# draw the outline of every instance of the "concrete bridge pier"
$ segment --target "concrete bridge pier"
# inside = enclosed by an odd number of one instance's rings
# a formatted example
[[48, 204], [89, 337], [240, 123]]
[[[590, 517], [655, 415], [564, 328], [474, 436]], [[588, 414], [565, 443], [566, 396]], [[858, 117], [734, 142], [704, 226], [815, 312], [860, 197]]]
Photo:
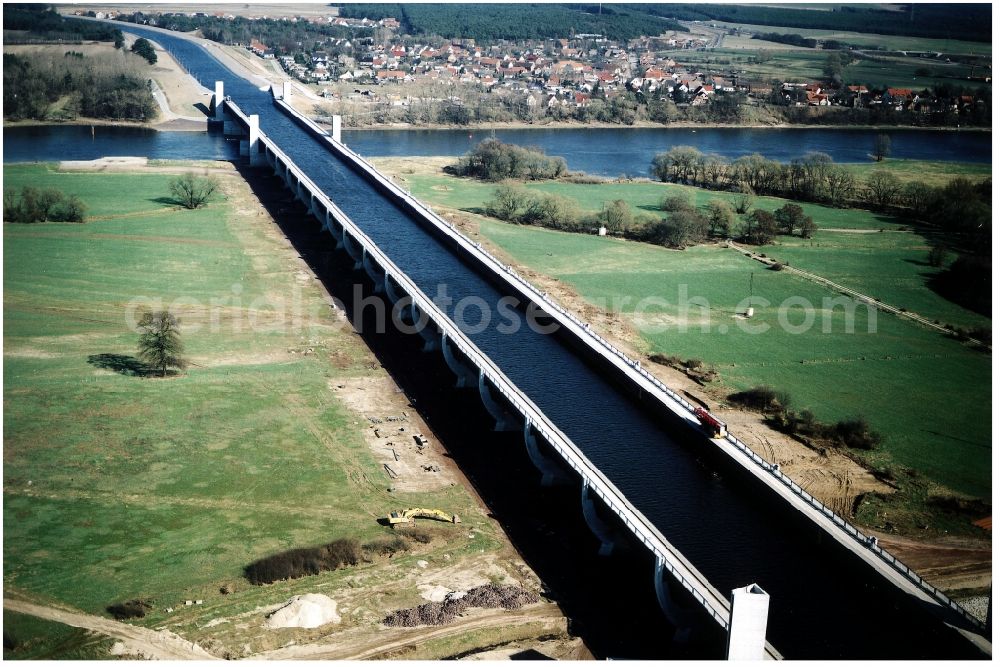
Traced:
[[614, 529], [598, 515], [588, 480], [584, 479], [582, 483], [581, 496], [581, 503], [585, 520], [592, 533], [600, 540], [601, 545], [598, 552], [600, 556], [610, 556], [616, 545]]
[[332, 214], [328, 210], [324, 216], [324, 226], [327, 231], [333, 238], [335, 242], [335, 249], [343, 249], [343, 236], [344, 232], [343, 228]]
[[557, 484], [566, 484], [571, 481], [569, 477], [555, 461], [542, 453], [539, 447], [535, 430], [531, 423], [526, 420], [524, 427], [524, 440], [529, 458], [537, 470], [542, 474], [541, 485], [547, 487]]
[[477, 374], [474, 368], [462, 361], [455, 353], [446, 333], [442, 332], [441, 337], [441, 346], [446, 363], [451, 370], [456, 376], [456, 388], [467, 388], [475, 386], [477, 379]]
[[214, 93], [212, 101], [213, 107], [213, 121], [218, 122], [224, 122], [224, 111], [223, 107], [224, 95], [224, 81], [216, 81]]
[[385, 294], [385, 274], [381, 269], [371, 258], [367, 250], [362, 248], [362, 264], [366, 272], [374, 283], [374, 292], [377, 294]]
[[259, 116], [255, 114], [248, 116], [249, 125], [247, 138], [240, 141], [240, 155], [249, 158], [250, 167], [255, 167], [266, 166], [266, 155], [261, 152], [262, 144], [260, 140]]
[[352, 236], [345, 231], [343, 238], [344, 246], [349, 256], [355, 260], [354, 270], [358, 270], [363, 267], [364, 255], [363, 249]]
[[[393, 303], [393, 316], [398, 318], [403, 324], [413, 325], [417, 325], [419, 318], [415, 311], [415, 306], [412, 299], [401, 288], [397, 286], [395, 280], [388, 274], [386, 274], [385, 283], [385, 290], [387, 299]], [[429, 322], [424, 322], [425, 326], [429, 325]]]
[[324, 208], [319, 205], [318, 198], [310, 193], [309, 200], [307, 203], [307, 207], [309, 211], [320, 224], [325, 227], [326, 211]]
[[312, 213], [311, 198], [313, 197], [306, 187], [305, 188], [300, 180], [296, 179], [296, 185], [293, 191], [302, 204], [307, 208], [307, 212]]
[[657, 555], [654, 570], [654, 585], [658, 601], [665, 616], [674, 627], [673, 642], [680, 644], [684, 644], [690, 641], [698, 624], [700, 611], [688, 608], [680, 604], [670, 592], [670, 585], [666, 578], [670, 576], [666, 569], [664, 560]]
[[488, 413], [496, 420], [494, 431], [514, 431], [520, 428], [516, 422], [516, 417], [511, 416], [507, 410], [494, 398], [483, 371], [480, 371], [478, 384], [481, 398]]
[[[392, 277], [387, 274], [385, 281], [386, 296], [394, 303], [400, 302], [406, 296], [396, 284]], [[407, 306], [406, 309], [410, 310], [412, 306]]]
[[[424, 345], [421, 351], [430, 352], [439, 350], [441, 345], [441, 338], [438, 334], [436, 325], [433, 324], [428, 317], [424, 326], [418, 327], [419, 334], [424, 340]], [[414, 322], [419, 322], [421, 318], [421, 313], [416, 304], [411, 304], [411, 310]]]

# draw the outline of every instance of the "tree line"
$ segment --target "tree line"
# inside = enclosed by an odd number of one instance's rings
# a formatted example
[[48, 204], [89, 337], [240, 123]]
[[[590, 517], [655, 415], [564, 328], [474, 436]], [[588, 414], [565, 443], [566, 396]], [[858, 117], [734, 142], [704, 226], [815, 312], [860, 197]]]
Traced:
[[754, 33], [752, 39], [786, 44], [808, 48], [815, 48], [818, 43], [816, 39], [804, 37], [798, 34], [790, 33]]
[[805, 215], [801, 206], [788, 202], [773, 212], [758, 208], [750, 210], [754, 200], [752, 196], [738, 197], [734, 205], [722, 199], [711, 200], [705, 210], [699, 210], [686, 195], [670, 193], [663, 197], [659, 208], [667, 214], [663, 217], [635, 216], [629, 204], [622, 199], [606, 202], [598, 213], [583, 213], [576, 201], [559, 195], [534, 191], [512, 184], [505, 184], [498, 187], [484, 206], [483, 213], [513, 224], [536, 226], [568, 232], [593, 234], [602, 227], [610, 234], [631, 240], [680, 249], [712, 239], [737, 238], [744, 242], [761, 245], [772, 242], [778, 234], [796, 235], [809, 239], [818, 228], [812, 218]]
[[[989, 192], [990, 181], [977, 185], [960, 176], [941, 189], [918, 181], [903, 182], [889, 170], [877, 169], [861, 180], [846, 167], [835, 164], [828, 154], [812, 152], [784, 164], [756, 153], [731, 160], [720, 155], [706, 154], [691, 146], [676, 146], [653, 157], [651, 173], [661, 181], [685, 184], [716, 190], [742, 191], [840, 207], [858, 206], [884, 212], [905, 211], [923, 221], [945, 227], [968, 236], [971, 246], [981, 247], [989, 241], [989, 202], [974, 194]], [[888, 151], [885, 138], [880, 134], [872, 150], [883, 158]]]
[[647, 13], [617, 6], [575, 6], [548, 4], [355, 4], [351, 3], [340, 6], [340, 15], [353, 18], [370, 18], [393, 17], [401, 22], [401, 31], [410, 34], [439, 35], [448, 39], [466, 38], [482, 41], [503, 39], [512, 40], [563, 38], [576, 34], [600, 34], [614, 40], [626, 40], [645, 35], [674, 31], [687, 32], [687, 28], [674, 21], [662, 20], [652, 23]]
[[140, 57], [124, 52], [86, 56], [78, 52], [68, 52], [61, 56], [50, 53], [36, 53], [30, 57], [3, 53], [3, 110], [5, 120], [68, 120], [79, 116], [117, 120], [147, 121], [156, 117], [158, 109], [150, 88], [147, 63]]

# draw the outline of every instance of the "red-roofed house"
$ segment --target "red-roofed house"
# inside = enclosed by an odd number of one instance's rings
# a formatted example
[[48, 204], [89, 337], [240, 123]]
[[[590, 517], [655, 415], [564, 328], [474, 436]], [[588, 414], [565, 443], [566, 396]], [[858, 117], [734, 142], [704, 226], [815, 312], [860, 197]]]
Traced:
[[406, 73], [399, 70], [379, 70], [376, 74], [377, 82], [382, 83], [389, 81], [400, 82], [405, 81]]

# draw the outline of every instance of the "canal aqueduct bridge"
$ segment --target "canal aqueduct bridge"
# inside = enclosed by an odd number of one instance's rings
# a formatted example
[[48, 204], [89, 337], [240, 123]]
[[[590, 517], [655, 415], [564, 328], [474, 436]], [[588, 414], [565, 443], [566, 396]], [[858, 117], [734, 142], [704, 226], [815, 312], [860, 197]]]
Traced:
[[[225, 95], [220, 81], [214, 93], [214, 119], [223, 123], [227, 134], [241, 137], [241, 153], [254, 166], [272, 169], [337, 243], [373, 281], [377, 292], [382, 293], [412, 322], [426, 323], [420, 330], [427, 351], [441, 351], [459, 386], [477, 389], [500, 430], [521, 431], [529, 458], [541, 474], [543, 484], [572, 482], [580, 485], [581, 506], [588, 525], [601, 542], [601, 553], [611, 553], [621, 530], [630, 532], [654, 557], [653, 583], [662, 608], [682, 639], [690, 628], [708, 617], [728, 632], [730, 657], [780, 658], [778, 651], [763, 639], [768, 612], [767, 593], [753, 583], [725, 597], [664, 536], [513, 381], [418, 286], [260, 127], [257, 115], [247, 115]], [[286, 102], [291, 89], [287, 86], [273, 92], [275, 105], [381, 193], [503, 290], [558, 325], [561, 334], [575, 350], [631, 389], [638, 400], [670, 417], [687, 439], [697, 438], [725, 464], [827, 535], [838, 547], [924, 607], [987, 655], [992, 652], [985, 625], [799, 486], [773, 464], [764, 460], [732, 434], [714, 439], [704, 433], [691, 405], [573, 314], [566, 311], [513, 270], [441, 218], [339, 141], [339, 123], [329, 133]], [[698, 603], [695, 609], [685, 606], [680, 597], [688, 597]]]

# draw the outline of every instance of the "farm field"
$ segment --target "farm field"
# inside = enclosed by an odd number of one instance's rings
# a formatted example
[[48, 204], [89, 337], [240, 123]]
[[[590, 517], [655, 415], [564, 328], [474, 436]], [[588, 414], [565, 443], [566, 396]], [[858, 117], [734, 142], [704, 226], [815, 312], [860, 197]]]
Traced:
[[[160, 165], [145, 173], [68, 173], [46, 165], [4, 166], [5, 187], [55, 187], [83, 198], [92, 217], [84, 224], [4, 225], [4, 583], [7, 594], [66, 605], [100, 616], [109, 604], [135, 598], [151, 598], [154, 609], [138, 623], [151, 627], [164, 626], [218, 654], [247, 655], [318, 635], [292, 628], [262, 634], [258, 623], [206, 622], [235, 614], [263, 617], [260, 610], [300, 593], [325, 591], [343, 605], [343, 627], [377, 634], [383, 613], [422, 602], [413, 579], [418, 557], [437, 564], [446, 552], [453, 568], [504, 573], [497, 565], [505, 551], [503, 535], [464, 486], [445, 482], [418, 490], [387, 490], [387, 479], [363, 434], [369, 425], [365, 416], [346, 406], [332, 390], [332, 383], [367, 383], [389, 380], [348, 324], [335, 318], [318, 283], [306, 272], [267, 217], [262, 216], [244, 181], [226, 169], [216, 169], [224, 186], [207, 208], [195, 211], [175, 210], [168, 196], [169, 169]], [[252, 586], [242, 578], [244, 565], [288, 548], [320, 545], [342, 537], [366, 542], [387, 534], [375, 520], [390, 510], [411, 506], [444, 507], [464, 518], [462, 531], [450, 525], [429, 528], [433, 540], [389, 561], [379, 557], [355, 567], [264, 587]], [[127, 325], [133, 298], [172, 304], [181, 322], [190, 369], [174, 378], [146, 378], [132, 375], [137, 336]], [[184, 607], [183, 600], [204, 599], [205, 605]], [[283, 306], [302, 319], [279, 316]], [[5, 627], [21, 621], [5, 612]], [[219, 595], [223, 585], [234, 587], [231, 595]]]
[[[906, 36], [804, 28], [795, 28], [746, 24], [737, 24], [720, 21], [713, 21], [710, 23], [723, 28], [736, 28], [753, 33], [767, 33], [798, 34], [804, 37], [823, 39], [834, 39], [867, 48], [884, 48], [888, 50], [920, 51], [989, 56], [993, 52], [991, 43], [952, 39], [938, 39]], [[722, 45], [726, 45], [728, 38]]]
[[[822, 81], [824, 64], [830, 52], [818, 49], [790, 48], [786, 45], [758, 40], [750, 40], [756, 50], [767, 50], [771, 56], [765, 62], [759, 63], [753, 60], [752, 51], [724, 47], [703, 52], [678, 51], [672, 53], [673, 57], [686, 65], [731, 65], [751, 76], [766, 80], [777, 79], [785, 81]], [[990, 85], [963, 79], [970, 73], [967, 65], [947, 64], [932, 59], [884, 55], [875, 60], [858, 58], [844, 68], [844, 82], [880, 87], [902, 87], [920, 90], [945, 83], [963, 86], [979, 87]], [[918, 67], [928, 69], [930, 76], [915, 77], [915, 71]]]
[[[990, 374], [988, 357], [930, 330], [881, 312], [876, 317], [876, 333], [868, 334], [866, 310], [857, 309], [854, 333], [846, 333], [841, 309], [822, 309], [823, 299], [838, 295], [789, 273], [771, 271], [729, 249], [708, 245], [679, 252], [646, 244], [511, 225], [477, 216], [481, 234], [520, 264], [564, 282], [590, 302], [603, 306], [625, 297], [634, 304], [644, 297], [664, 297], [672, 306], [649, 308], [641, 320], [629, 316], [651, 352], [700, 359], [717, 369], [725, 385], [741, 389], [764, 383], [791, 392], [795, 409], [809, 408], [824, 422], [864, 415], [885, 438], [882, 450], [870, 457], [875, 466], [891, 461], [915, 469], [938, 484], [977, 497], [990, 496]], [[873, 291], [890, 303], [918, 301], [924, 310], [941, 316], [944, 321], [973, 322], [978, 317], [922, 288], [919, 266], [903, 260], [926, 256], [920, 237], [898, 231], [899, 224], [862, 211], [802, 205], [821, 227], [817, 247], [771, 246], [767, 254], [795, 253], [794, 266], [846, 280], [856, 272], [856, 288]], [[527, 185], [528, 189], [555, 192], [575, 200], [584, 210], [597, 211], [604, 202], [622, 197], [638, 212], [652, 214], [665, 191], [687, 189], [700, 205], [727, 194], [656, 183], [581, 185], [554, 182]], [[414, 194], [438, 207], [478, 211], [495, 186], [433, 173], [423, 157], [424, 171], [392, 165]], [[788, 333], [779, 326], [777, 306], [790, 297], [801, 297], [817, 308], [816, 324], [803, 333]], [[762, 334], [741, 332], [733, 317], [738, 303], [748, 295], [750, 273], [754, 274], [754, 292], [772, 304], [757, 311], [753, 321], [770, 327]], [[695, 306], [686, 333], [675, 326], [686, 316], [675, 307], [682, 286], [690, 297], [704, 297], [711, 306], [707, 317]], [[787, 320], [797, 326], [807, 317], [800, 307], [792, 307]], [[870, 234], [834, 232], [830, 229], [883, 229], [887, 232]], [[773, 210], [784, 200], [760, 198], [755, 205]], [[836, 242], [837, 255], [822, 254], [825, 244]], [[887, 281], [883, 265], [892, 261], [891, 280]], [[823, 317], [829, 318], [831, 332], [822, 332]], [[381, 169], [393, 162], [374, 160]], [[654, 325], [644, 331], [641, 322]]]

